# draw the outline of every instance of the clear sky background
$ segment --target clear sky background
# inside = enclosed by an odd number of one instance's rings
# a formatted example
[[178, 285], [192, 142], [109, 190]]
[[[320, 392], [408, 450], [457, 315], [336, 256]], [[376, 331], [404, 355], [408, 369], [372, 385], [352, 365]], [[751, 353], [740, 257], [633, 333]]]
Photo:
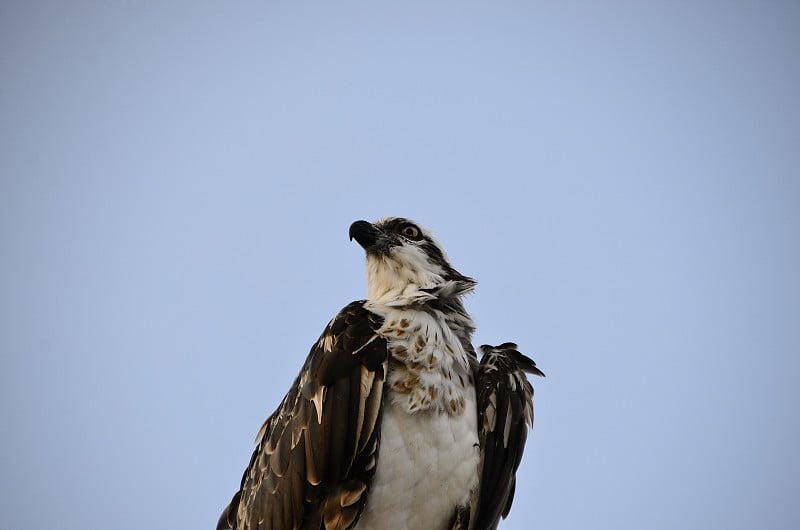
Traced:
[[434, 229], [456, 268], [481, 282], [467, 304], [478, 324], [476, 343], [515, 340], [549, 375], [536, 386], [536, 423], [519, 474], [515, 507], [502, 529], [784, 529], [800, 527], [800, 9], [796, 2], [289, 2], [108, 0], [91, 2], [2, 2], [0, 17], [0, 527], [10, 529], [210, 529], [236, 489], [261, 421], [276, 407], [325, 324], [342, 306], [365, 295], [363, 251], [346, 237], [351, 221], [401, 214]]

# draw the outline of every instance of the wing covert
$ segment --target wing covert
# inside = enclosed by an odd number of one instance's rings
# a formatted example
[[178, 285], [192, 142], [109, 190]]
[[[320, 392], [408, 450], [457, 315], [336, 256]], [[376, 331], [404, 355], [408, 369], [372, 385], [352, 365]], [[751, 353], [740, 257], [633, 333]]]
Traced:
[[352, 528], [362, 511], [376, 462], [379, 437], [377, 426], [382, 412], [383, 384], [386, 375], [387, 353], [386, 342], [374, 332], [381, 326], [381, 318], [363, 308], [363, 301], [350, 303], [331, 321], [311, 350], [299, 374], [278, 408], [265, 422], [257, 436], [257, 446], [243, 475], [240, 488], [221, 515], [217, 529], [256, 530], [344, 530]]
[[518, 351], [515, 343], [505, 343], [498, 346], [481, 345], [482, 357], [476, 373], [476, 389], [478, 404], [478, 422], [481, 451], [481, 466], [480, 489], [477, 501], [476, 518], [474, 513], [469, 527], [475, 530], [495, 530], [500, 520], [508, 515], [513, 499], [515, 487], [515, 474], [521, 460], [529, 428], [533, 426], [533, 388], [526, 376], [525, 372], [543, 377], [544, 373], [537, 368], [535, 362]]

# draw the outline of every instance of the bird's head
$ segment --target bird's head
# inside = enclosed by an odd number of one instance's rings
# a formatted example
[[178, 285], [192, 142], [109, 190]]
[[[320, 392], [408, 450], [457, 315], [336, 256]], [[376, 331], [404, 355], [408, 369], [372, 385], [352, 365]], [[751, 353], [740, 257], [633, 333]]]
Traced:
[[445, 253], [430, 231], [407, 219], [389, 216], [374, 223], [361, 220], [353, 223], [349, 230], [350, 240], [354, 239], [366, 250], [368, 291], [366, 296], [369, 300], [390, 303], [413, 303], [427, 300], [460, 297], [473, 289], [477, 282], [461, 274], [450, 265]]

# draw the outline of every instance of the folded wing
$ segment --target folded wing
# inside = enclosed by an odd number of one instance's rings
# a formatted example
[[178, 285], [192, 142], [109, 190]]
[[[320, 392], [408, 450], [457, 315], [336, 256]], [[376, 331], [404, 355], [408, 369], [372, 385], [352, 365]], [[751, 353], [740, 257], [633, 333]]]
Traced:
[[256, 438], [257, 445], [242, 479], [240, 489], [221, 515], [217, 529], [254, 530], [346, 530], [354, 526], [365, 504], [370, 482], [375, 470], [387, 359], [386, 341], [374, 333], [381, 325], [380, 318], [364, 309], [363, 302], [353, 302], [342, 310], [328, 325], [318, 341], [312, 348], [298, 377], [278, 408], [265, 422]]
[[481, 449], [481, 468], [480, 489], [477, 499], [477, 507], [473, 511], [470, 528], [477, 530], [496, 530], [501, 517], [505, 518], [510, 511], [515, 489], [515, 474], [521, 460], [529, 428], [533, 426], [533, 388], [525, 374], [545, 376], [536, 366], [535, 362], [518, 351], [515, 343], [505, 343], [498, 346], [481, 345], [482, 357], [476, 372], [476, 386], [479, 420], [479, 438]]

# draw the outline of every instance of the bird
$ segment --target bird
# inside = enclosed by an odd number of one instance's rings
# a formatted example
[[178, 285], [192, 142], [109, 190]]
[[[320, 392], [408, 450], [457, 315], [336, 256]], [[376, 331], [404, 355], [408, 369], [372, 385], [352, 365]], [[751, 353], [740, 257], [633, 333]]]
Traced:
[[473, 291], [477, 281], [458, 272], [431, 231], [404, 217], [387, 217], [374, 222], [360, 220], [350, 224], [349, 234], [366, 252], [367, 298], [347, 304], [328, 324], [313, 346], [289, 391], [258, 432], [255, 449], [237, 491], [219, 518], [216, 530], [493, 530], [509, 513], [515, 492], [516, 474], [533, 420], [533, 388], [526, 374], [544, 377], [544, 373], [511, 342], [480, 346], [481, 360], [471, 342], [476, 326], [464, 307], [464, 297]]

